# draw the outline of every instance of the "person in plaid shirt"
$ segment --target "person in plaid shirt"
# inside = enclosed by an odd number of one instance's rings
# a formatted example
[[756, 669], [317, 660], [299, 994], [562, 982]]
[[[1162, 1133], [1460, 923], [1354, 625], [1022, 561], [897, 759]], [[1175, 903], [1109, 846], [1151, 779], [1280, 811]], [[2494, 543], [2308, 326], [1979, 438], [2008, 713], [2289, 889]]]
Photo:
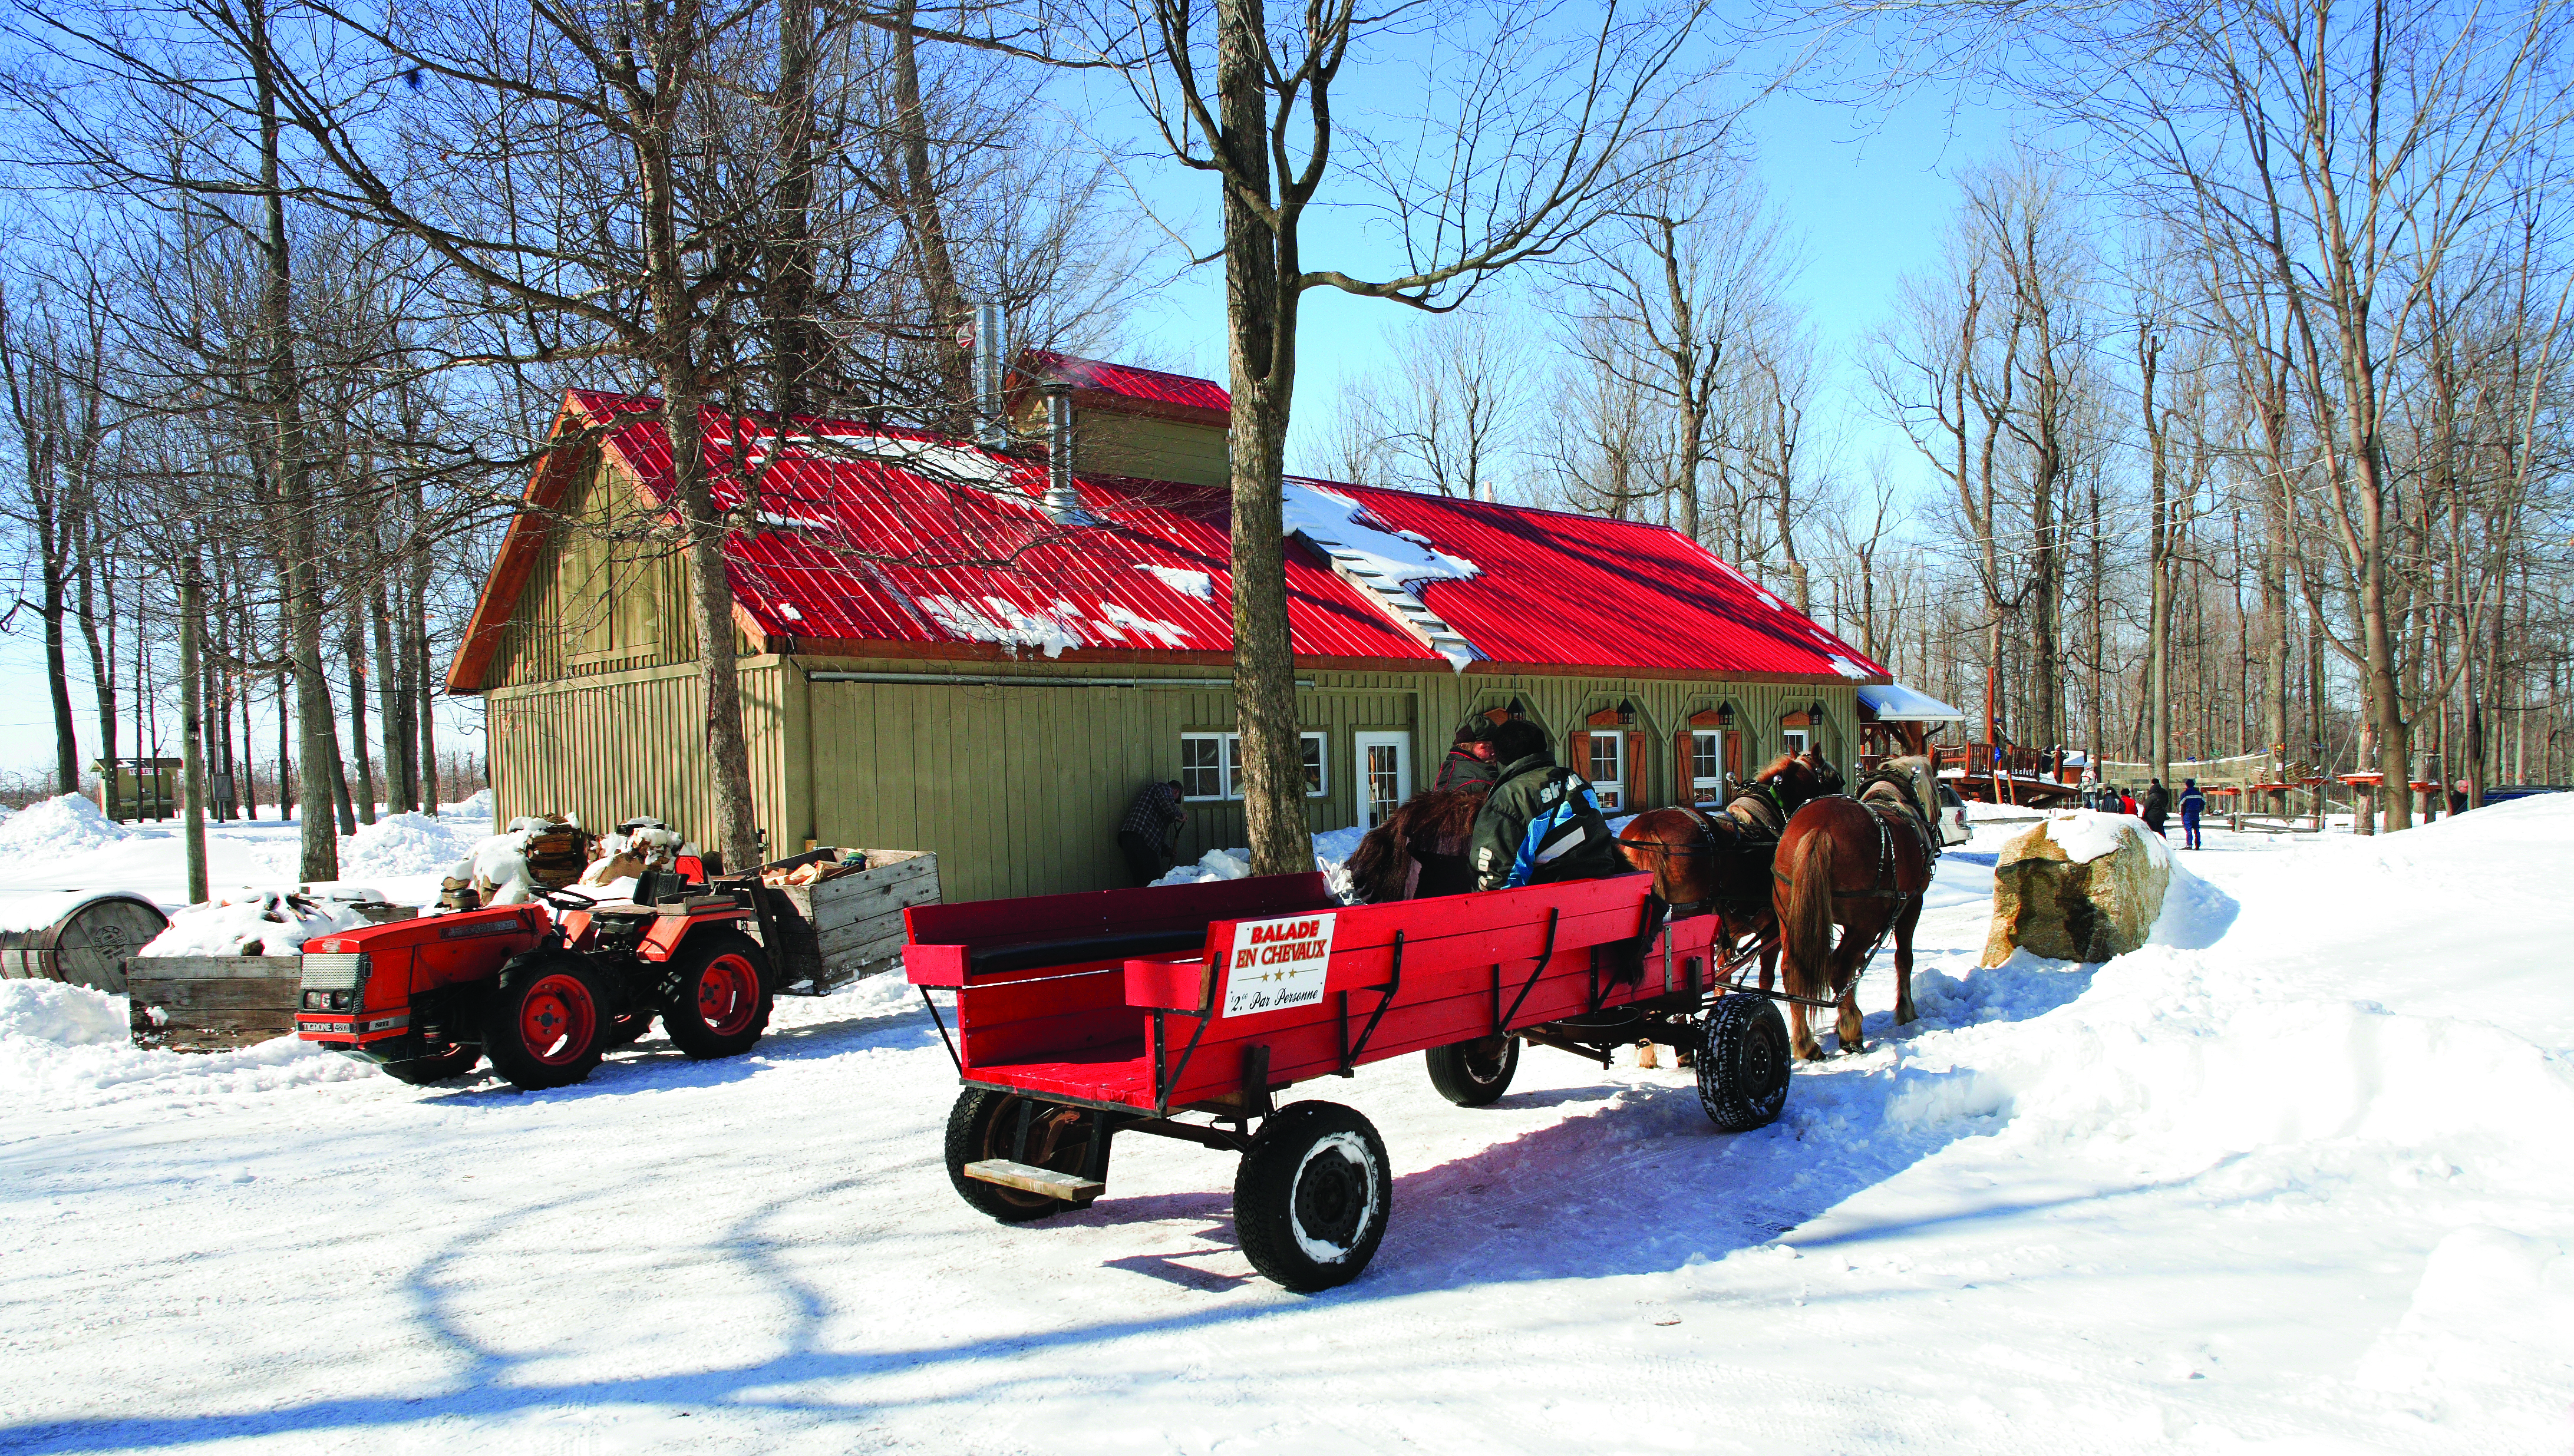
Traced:
[[1170, 870], [1179, 830], [1185, 824], [1180, 780], [1149, 782], [1135, 796], [1117, 831], [1117, 840], [1136, 886], [1147, 885]]

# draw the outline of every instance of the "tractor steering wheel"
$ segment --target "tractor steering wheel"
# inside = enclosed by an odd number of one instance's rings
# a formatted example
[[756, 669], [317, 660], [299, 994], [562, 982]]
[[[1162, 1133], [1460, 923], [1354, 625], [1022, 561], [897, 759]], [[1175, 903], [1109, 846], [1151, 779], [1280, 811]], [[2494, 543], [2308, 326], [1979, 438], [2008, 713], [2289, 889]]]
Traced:
[[547, 888], [540, 896], [543, 902], [554, 908], [569, 911], [586, 910], [594, 907], [601, 902], [599, 898], [566, 888]]

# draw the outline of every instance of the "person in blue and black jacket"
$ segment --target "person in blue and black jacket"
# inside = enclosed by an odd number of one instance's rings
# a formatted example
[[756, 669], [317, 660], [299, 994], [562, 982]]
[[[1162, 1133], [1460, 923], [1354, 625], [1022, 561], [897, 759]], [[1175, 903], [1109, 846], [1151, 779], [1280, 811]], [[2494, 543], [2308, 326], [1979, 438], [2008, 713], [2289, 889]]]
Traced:
[[1479, 891], [1617, 874], [1629, 868], [1616, 846], [1591, 784], [1581, 775], [1556, 763], [1544, 728], [1521, 719], [1499, 724], [1493, 731], [1494, 758], [1501, 764], [1499, 779], [1478, 812], [1469, 841], [1469, 857]]

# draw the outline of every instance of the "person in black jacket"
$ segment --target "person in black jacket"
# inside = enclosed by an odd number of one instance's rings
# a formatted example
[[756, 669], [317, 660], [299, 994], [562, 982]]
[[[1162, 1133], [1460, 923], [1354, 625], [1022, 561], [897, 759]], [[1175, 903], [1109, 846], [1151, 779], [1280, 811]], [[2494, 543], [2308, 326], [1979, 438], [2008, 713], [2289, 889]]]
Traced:
[[1135, 795], [1115, 837], [1137, 887], [1150, 884], [1172, 868], [1174, 847], [1186, 817], [1182, 805], [1183, 786], [1177, 779], [1148, 783]]
[[1479, 891], [1610, 875], [1629, 870], [1600, 808], [1595, 790], [1583, 776], [1556, 764], [1545, 731], [1535, 724], [1513, 719], [1494, 728], [1493, 751], [1501, 762], [1500, 777], [1478, 812], [1469, 841], [1469, 857]]
[[2165, 834], [2165, 822], [2170, 806], [2170, 793], [2158, 778], [2152, 778], [2141, 802], [2141, 816], [2147, 827], [2158, 835]]
[[1479, 716], [1470, 720], [1458, 729], [1453, 744], [1434, 781], [1434, 787], [1443, 790], [1480, 783], [1488, 787], [1498, 779], [1500, 772], [1492, 742], [1494, 726]]

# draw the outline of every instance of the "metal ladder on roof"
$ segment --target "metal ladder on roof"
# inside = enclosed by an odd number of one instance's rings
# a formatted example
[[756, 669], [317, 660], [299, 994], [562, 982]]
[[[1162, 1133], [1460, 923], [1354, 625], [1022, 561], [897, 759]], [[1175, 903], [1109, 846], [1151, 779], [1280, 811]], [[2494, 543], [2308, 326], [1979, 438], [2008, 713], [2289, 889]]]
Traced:
[[1368, 558], [1342, 549], [1339, 544], [1301, 533], [1312, 544], [1325, 553], [1336, 573], [1368, 593], [1398, 625], [1405, 629], [1462, 672], [1465, 661], [1482, 661], [1486, 656], [1459, 632], [1431, 611], [1419, 597], [1385, 575], [1363, 565]]

